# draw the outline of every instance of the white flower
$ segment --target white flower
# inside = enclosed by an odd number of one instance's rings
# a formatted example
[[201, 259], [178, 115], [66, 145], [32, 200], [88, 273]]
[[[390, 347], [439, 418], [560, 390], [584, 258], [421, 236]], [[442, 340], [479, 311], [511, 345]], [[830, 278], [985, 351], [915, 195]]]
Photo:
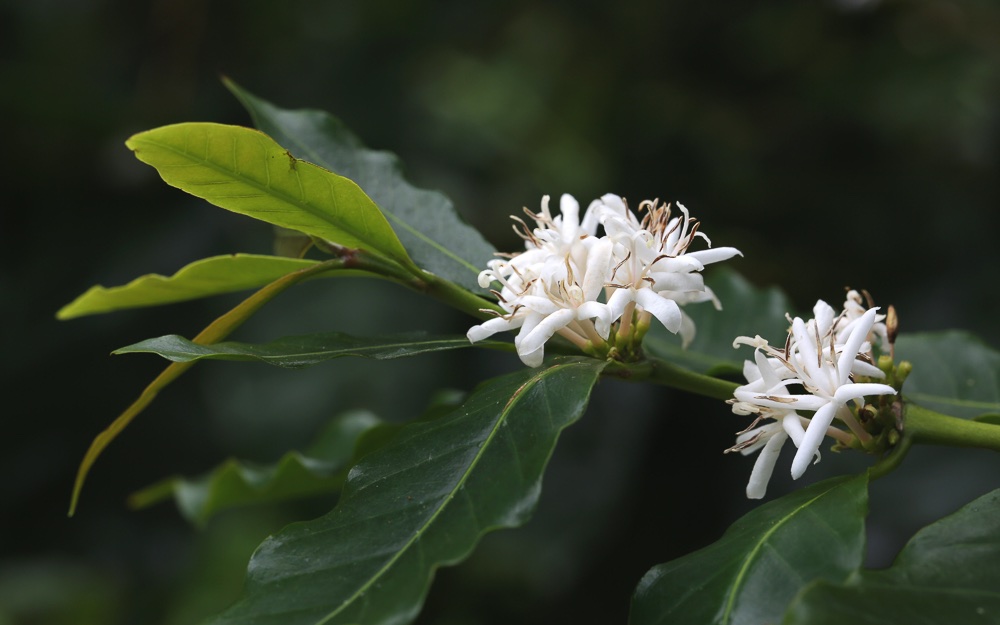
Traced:
[[680, 304], [711, 301], [721, 308], [713, 293], [705, 285], [700, 272], [708, 264], [728, 259], [741, 253], [735, 248], [725, 247], [688, 253], [688, 249], [697, 237], [703, 239], [710, 248], [711, 243], [707, 236], [699, 231], [699, 222], [692, 219], [684, 205], [677, 204], [683, 216], [671, 217], [671, 206], [650, 201], [641, 202], [639, 210], [645, 213], [641, 222], [626, 206], [621, 198], [612, 194], [601, 197], [601, 205], [592, 208], [615, 246], [616, 265], [609, 286], [608, 304], [615, 320], [630, 316], [634, 311], [654, 316], [672, 333], [681, 333], [685, 346], [693, 339], [694, 325], [681, 311]]
[[[570, 195], [560, 197], [560, 215], [551, 214], [548, 195], [542, 198], [540, 213], [525, 211], [528, 221], [516, 216], [515, 232], [526, 242], [524, 252], [490, 261], [478, 277], [483, 289], [499, 283], [499, 290], [493, 290], [504, 313], [471, 328], [466, 335], [474, 343], [501, 331], [518, 330], [514, 345], [523, 363], [538, 367], [544, 356], [544, 344], [557, 333], [589, 353], [597, 355], [609, 354], [615, 346], [620, 357], [637, 353], [637, 343], [652, 317], [656, 317], [669, 331], [680, 334], [685, 345], [694, 335], [694, 322], [680, 310], [680, 305], [711, 300], [719, 308], [719, 302], [698, 273], [708, 264], [740, 254], [735, 248], [718, 248], [688, 253], [688, 248], [697, 237], [711, 244], [684, 207], [679, 205], [684, 217], [671, 218], [669, 206], [644, 201], [639, 208], [647, 212], [641, 221], [628, 210], [622, 198], [609, 194], [591, 203], [581, 218], [579, 203]], [[633, 320], [639, 321], [638, 331], [631, 331]], [[602, 225], [606, 234], [598, 238], [597, 231]], [[612, 337], [612, 325], [617, 323], [617, 332]]]
[[[871, 439], [849, 407], [854, 404], [860, 407], [865, 396], [892, 394], [896, 392], [890, 385], [875, 383], [854, 383], [853, 376], [881, 378], [885, 375], [870, 362], [870, 345], [868, 338], [877, 320], [877, 309], [872, 307], [859, 315], [847, 309], [837, 316], [825, 302], [818, 301], [814, 309], [815, 318], [805, 321], [800, 318], [792, 319], [790, 336], [783, 350], [776, 350], [760, 338], [739, 337], [733, 345], [748, 344], [756, 347], [754, 363], [746, 363], [743, 371], [749, 383], [736, 389], [732, 402], [734, 413], [755, 414], [760, 418], [780, 419], [783, 427], [798, 448], [792, 463], [791, 474], [794, 479], [800, 478], [814, 457], [818, 458], [818, 449], [827, 434], [849, 443], [851, 435], [831, 425], [838, 418], [861, 440]], [[767, 482], [760, 483], [761, 476], [769, 477], [783, 438], [777, 436], [776, 424], [769, 424], [741, 435], [733, 449], [746, 452], [762, 447], [757, 442], [764, 439], [767, 456], [759, 458], [748, 488], [748, 497], [762, 496]], [[808, 425], [800, 437], [792, 434], [789, 428], [800, 428], [803, 421]], [[812, 418], [805, 419], [798, 412], [813, 412]], [[791, 392], [789, 386], [800, 386], [804, 392]], [[745, 436], [752, 433], [759, 438], [751, 440]]]
[[540, 366], [544, 357], [544, 345], [556, 332], [581, 345], [589, 339], [603, 341], [608, 338], [612, 321], [608, 307], [597, 300], [611, 270], [611, 243], [592, 236], [597, 225], [586, 217], [581, 225], [579, 218], [579, 205], [570, 195], [563, 195], [560, 206], [562, 214], [553, 218], [548, 207], [549, 196], [543, 197], [541, 213], [528, 215], [535, 220], [537, 227], [530, 229], [525, 223], [519, 232], [526, 241], [526, 252], [509, 259], [495, 259], [488, 264], [489, 268], [480, 274], [480, 284], [486, 287], [495, 280], [503, 286], [497, 294], [500, 305], [507, 313], [470, 328], [466, 335], [471, 342], [478, 342], [500, 331], [520, 329], [514, 343], [519, 356], [527, 366]]

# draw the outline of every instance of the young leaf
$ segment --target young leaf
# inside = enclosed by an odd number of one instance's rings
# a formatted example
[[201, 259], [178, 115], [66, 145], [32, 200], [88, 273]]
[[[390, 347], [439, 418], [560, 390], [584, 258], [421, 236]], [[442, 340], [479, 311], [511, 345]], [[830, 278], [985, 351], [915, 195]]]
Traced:
[[167, 304], [253, 288], [258, 288], [287, 274], [315, 265], [318, 261], [249, 254], [236, 254], [206, 258], [187, 265], [170, 277], [154, 274], [144, 275], [123, 286], [112, 287], [94, 286], [58, 311], [57, 318], [61, 320], [131, 308]]
[[354, 182], [306, 161], [300, 161], [263, 132], [241, 127], [210, 123], [183, 123], [159, 128], [133, 135], [126, 143], [138, 159], [156, 168], [165, 182], [227, 210], [250, 216], [275, 225], [299, 231], [347, 247], [361, 248], [387, 256], [406, 266], [412, 266], [412, 262], [379, 208]]
[[294, 152], [316, 164], [354, 180], [382, 209], [416, 264], [436, 275], [456, 283], [471, 291], [483, 293], [477, 282], [477, 276], [496, 251], [478, 231], [464, 222], [456, 212], [451, 201], [440, 192], [418, 189], [403, 179], [400, 164], [396, 156], [387, 152], [368, 150], [338, 119], [322, 111], [282, 109], [251, 94], [231, 81], [225, 79], [225, 84], [247, 109], [257, 127]]
[[410, 622], [417, 616], [435, 569], [464, 559], [487, 530], [520, 525], [530, 516], [539, 495], [541, 476], [561, 430], [580, 417], [604, 363], [595, 359], [554, 359], [538, 369], [527, 369], [483, 383], [460, 408], [431, 422], [406, 425], [394, 439], [352, 468], [339, 505], [321, 519], [290, 525], [258, 547], [249, 565], [244, 597], [212, 622], [296, 625], [350, 623], [377, 624]]
[[[301, 281], [330, 270], [344, 266], [342, 259], [332, 259], [294, 272], [277, 279], [259, 290], [213, 322], [194, 338], [194, 343], [209, 344], [221, 341], [244, 322], [265, 304], [286, 289]], [[129, 423], [153, 401], [158, 393], [193, 366], [194, 362], [172, 364], [165, 369], [147, 386], [136, 400], [93, 440], [78, 468], [71, 497], [69, 516], [74, 514], [81, 490], [89, 470], [106, 447], [127, 427]]]
[[277, 463], [270, 465], [255, 465], [230, 459], [206, 475], [193, 479], [174, 477], [146, 488], [130, 496], [129, 503], [133, 508], [143, 508], [168, 498], [174, 498], [183, 516], [193, 523], [203, 525], [218, 512], [237, 506], [278, 501], [336, 492], [343, 485], [356, 442], [360, 437], [382, 423], [375, 415], [364, 411], [353, 411], [340, 416], [332, 421], [312, 446], [303, 452], [289, 451]]
[[[434, 337], [421, 332], [389, 336], [367, 337], [362, 338], [336, 332], [282, 338], [265, 344], [251, 344], [236, 342], [225, 342], [208, 345], [198, 344], [174, 334], [146, 340], [115, 350], [113, 354], [138, 353], [154, 353], [175, 362], [190, 362], [206, 359], [246, 361], [257, 361], [288, 368], [304, 367], [340, 357], [355, 356], [384, 360], [417, 355], [425, 353], [473, 347], [467, 337]], [[481, 341], [474, 346], [510, 350], [513, 344], [493, 341]]]
[[740, 335], [754, 336], [758, 334], [775, 344], [783, 343], [788, 325], [784, 315], [793, 311], [792, 304], [784, 293], [774, 287], [764, 289], [756, 287], [735, 271], [721, 267], [708, 274], [706, 283], [716, 294], [724, 308], [720, 311], [715, 310], [710, 302], [684, 306], [684, 310], [696, 323], [696, 336], [687, 349], [682, 349], [679, 337], [670, 333], [660, 324], [654, 322], [643, 342], [644, 348], [652, 355], [695, 372], [716, 375], [741, 372], [744, 360], [753, 358], [750, 348], [733, 349], [733, 340]]
[[908, 360], [913, 366], [912, 372], [907, 378], [903, 387], [903, 393], [906, 399], [931, 410], [958, 417], [971, 419], [983, 415], [1000, 413], [1000, 353], [984, 344], [974, 336], [962, 331], [946, 331], [948, 332], [901, 335], [896, 344], [896, 361]]
[[846, 623], [861, 625], [881, 625], [885, 623], [1000, 623], [1000, 518], [1000, 490], [996, 490], [972, 502], [953, 514], [921, 530], [906, 545], [890, 568], [883, 570], [865, 570], [845, 584], [822, 582], [806, 588], [791, 605], [783, 623], [787, 625], [839, 625]]
[[815, 579], [843, 580], [861, 565], [864, 555], [864, 519], [867, 509], [867, 475], [827, 480], [765, 504], [753, 510], [728, 529], [720, 540], [703, 549], [653, 568], [640, 581], [632, 601], [630, 625], [689, 623], [721, 625], [776, 623], [798, 590]]

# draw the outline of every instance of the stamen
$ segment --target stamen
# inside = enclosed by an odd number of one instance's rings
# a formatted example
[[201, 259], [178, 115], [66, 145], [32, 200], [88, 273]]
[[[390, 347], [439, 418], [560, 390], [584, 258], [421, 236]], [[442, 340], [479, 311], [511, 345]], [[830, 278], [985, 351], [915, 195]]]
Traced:
[[751, 424], [744, 429], [740, 431], [735, 433], [737, 437], [747, 433], [757, 427], [758, 425], [765, 417], [761, 416], [757, 416]]

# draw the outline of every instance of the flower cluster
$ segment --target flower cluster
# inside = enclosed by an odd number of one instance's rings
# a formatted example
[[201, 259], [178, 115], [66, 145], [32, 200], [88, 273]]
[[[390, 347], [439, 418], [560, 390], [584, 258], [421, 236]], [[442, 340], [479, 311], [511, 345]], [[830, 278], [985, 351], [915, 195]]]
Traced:
[[[619, 196], [608, 194], [591, 203], [581, 218], [579, 204], [570, 194], [561, 196], [559, 216], [551, 214], [548, 196], [543, 197], [539, 214], [524, 210], [532, 225], [515, 215], [515, 231], [525, 240], [525, 251], [490, 261], [478, 280], [483, 289], [499, 283], [494, 292], [504, 313], [471, 328], [466, 335], [474, 343], [501, 331], [518, 330], [515, 340], [516, 351], [528, 367], [542, 364], [545, 343], [557, 333], [589, 353], [607, 355], [612, 348], [633, 347], [654, 317], [672, 333], [679, 333], [685, 345], [694, 337], [694, 324], [679, 306], [689, 303], [711, 301], [719, 308], [720, 304], [699, 273], [708, 264], [730, 258], [741, 253], [733, 247], [711, 248], [711, 243], [682, 204], [675, 204], [681, 215], [672, 217], [670, 205], [647, 200], [640, 204], [641, 221]], [[702, 239], [709, 249], [688, 252], [695, 239]]]
[[[734, 347], [744, 344], [755, 347], [754, 361], [745, 361], [744, 373], [748, 383], [737, 388], [730, 403], [736, 414], [758, 416], [749, 428], [738, 434], [736, 445], [726, 451], [739, 451], [745, 455], [760, 450], [747, 487], [748, 498], [763, 498], [781, 446], [790, 438], [797, 448], [791, 470], [793, 479], [800, 478], [812, 460], [819, 460], [819, 448], [825, 435], [847, 444], [855, 437], [863, 443], [872, 438], [858, 419], [857, 410], [864, 406], [864, 396], [895, 394], [895, 389], [887, 384], [857, 381], [862, 378], [883, 379], [885, 374], [872, 362], [872, 342], [888, 342], [884, 318], [875, 307], [865, 308], [857, 291], [849, 291], [842, 313], [836, 314], [831, 306], [821, 300], [813, 307], [814, 318], [805, 321], [797, 317], [790, 320], [791, 327], [783, 348], [777, 349], [759, 336], [737, 338]], [[832, 426], [835, 418], [846, 425], [850, 432]], [[811, 417], [802, 416], [799, 412], [813, 412]]]

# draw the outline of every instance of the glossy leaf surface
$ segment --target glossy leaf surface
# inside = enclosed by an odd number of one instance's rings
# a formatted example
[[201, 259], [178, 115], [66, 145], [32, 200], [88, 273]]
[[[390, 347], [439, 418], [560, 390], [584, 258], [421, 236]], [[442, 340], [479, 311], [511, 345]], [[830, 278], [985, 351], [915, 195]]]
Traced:
[[288, 452], [275, 464], [261, 465], [230, 459], [206, 475], [191, 479], [175, 477], [153, 485], [133, 494], [129, 499], [131, 507], [142, 508], [173, 497], [183, 517], [201, 526], [220, 511], [238, 506], [279, 501], [339, 491], [345, 479], [356, 443], [362, 435], [380, 425], [382, 421], [369, 412], [356, 411], [342, 415], [331, 422], [311, 447], [301, 452], [296, 451]]
[[687, 349], [682, 349], [679, 337], [670, 333], [660, 324], [654, 321], [643, 343], [645, 349], [652, 355], [699, 373], [714, 375], [742, 372], [743, 360], [754, 358], [749, 347], [732, 348], [735, 337], [760, 335], [774, 344], [783, 344], [788, 328], [785, 314], [793, 311], [791, 301], [776, 287], [758, 288], [734, 271], [722, 267], [708, 273], [706, 283], [721, 301], [723, 309], [718, 312], [710, 302], [684, 306], [684, 310], [696, 323], [696, 336]]
[[792, 605], [784, 621], [785, 625], [839, 625], [846, 623], [861, 625], [881, 625], [887, 623], [926, 624], [949, 623], [974, 624], [1000, 624], [1000, 489], [977, 499], [953, 514], [920, 530], [904, 548], [889, 569], [864, 571], [847, 584], [819, 583], [805, 590]]
[[864, 518], [867, 511], [867, 476], [829, 479], [756, 508], [730, 527], [720, 540], [703, 549], [653, 568], [642, 578], [633, 597], [630, 625], [689, 623], [728, 625], [755, 625], [778, 622], [790, 601], [802, 587], [817, 579], [843, 580], [861, 565], [864, 555]]
[[[283, 367], [295, 368], [317, 364], [335, 358], [353, 356], [384, 360], [417, 355], [425, 353], [474, 347], [466, 337], [449, 336], [445, 337], [417, 333], [372, 337], [358, 337], [336, 332], [282, 338], [265, 344], [250, 344], [238, 342], [224, 342], [203, 346], [175, 334], [146, 340], [115, 350], [114, 354], [139, 353], [154, 353], [175, 362], [190, 362], [206, 359], [246, 361], [257, 361]], [[474, 346], [504, 349], [513, 349], [512, 344], [493, 341], [482, 341]]]
[[253, 288], [258, 288], [287, 274], [315, 265], [318, 261], [249, 254], [237, 254], [206, 258], [187, 265], [171, 276], [148, 274], [140, 277], [125, 285], [113, 287], [94, 286], [65, 306], [56, 314], [61, 320], [124, 309], [167, 304]]
[[158, 128], [134, 135], [126, 143], [139, 160], [156, 168], [165, 182], [222, 208], [259, 219], [274, 225], [295, 230], [348, 247], [365, 249], [382, 254], [405, 264], [410, 262], [402, 245], [377, 206], [353, 181], [295, 157], [271, 138], [259, 131], [241, 127], [210, 123], [183, 123]]
[[370, 454], [351, 470], [341, 501], [333, 511], [321, 519], [291, 525], [263, 543], [251, 559], [243, 599], [212, 622], [268, 624], [405, 623], [416, 617], [435, 569], [465, 559], [483, 534], [494, 529], [522, 525], [530, 515], [540, 494], [542, 474], [561, 430], [580, 417], [604, 363], [593, 359], [555, 359], [536, 369], [526, 369], [481, 384], [461, 407], [432, 421], [409, 424], [385, 446]]
[[[404, 179], [398, 157], [388, 152], [369, 150], [336, 118], [324, 112], [313, 110], [288, 110], [280, 108], [251, 94], [229, 80], [227, 85], [248, 110], [258, 128], [301, 157], [355, 181], [380, 207], [417, 265], [435, 274], [476, 292], [482, 292], [477, 282], [477, 276], [496, 251], [478, 231], [463, 221], [448, 198], [440, 192], [416, 188]], [[502, 207], [491, 207], [497, 210], [507, 210]]]
[[1000, 414], [1000, 353], [968, 333], [960, 331], [900, 335], [896, 345], [896, 361], [909, 360], [914, 367], [903, 387], [903, 394], [908, 400], [944, 414], [965, 418]]

